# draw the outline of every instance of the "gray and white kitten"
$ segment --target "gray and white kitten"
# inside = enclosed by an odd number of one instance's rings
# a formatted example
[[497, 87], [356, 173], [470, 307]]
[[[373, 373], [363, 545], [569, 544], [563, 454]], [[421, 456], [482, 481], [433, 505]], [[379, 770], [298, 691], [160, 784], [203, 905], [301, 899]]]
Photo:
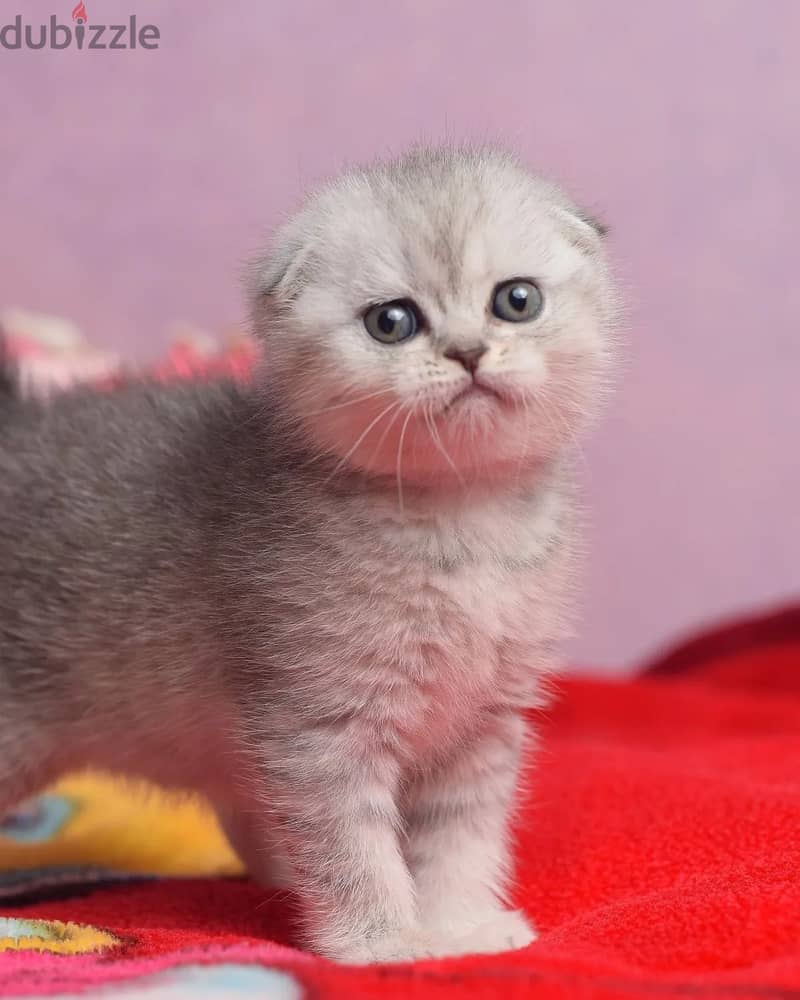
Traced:
[[252, 272], [253, 315], [267, 358], [253, 385], [137, 383], [109, 395], [75, 389], [46, 404], [20, 398], [8, 377], [0, 378], [0, 812], [70, 769], [98, 766], [206, 793], [254, 877], [288, 882], [300, 899], [307, 946], [340, 961], [367, 962], [514, 948], [534, 940], [530, 923], [503, 903], [510, 869], [509, 818], [528, 729], [523, 710], [540, 704], [568, 607], [576, 535], [569, 458], [575, 436], [595, 407], [609, 363], [615, 296], [600, 233], [558, 188], [526, 172], [513, 158], [493, 151], [420, 150], [393, 162], [349, 173], [312, 196]]

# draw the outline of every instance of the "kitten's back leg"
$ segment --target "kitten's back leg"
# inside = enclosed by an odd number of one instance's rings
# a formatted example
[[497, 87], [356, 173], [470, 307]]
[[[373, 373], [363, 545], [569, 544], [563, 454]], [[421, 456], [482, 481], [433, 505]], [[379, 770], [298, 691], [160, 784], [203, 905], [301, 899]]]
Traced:
[[278, 841], [277, 833], [271, 837], [268, 824], [264, 821], [263, 810], [259, 813], [257, 804], [244, 801], [236, 803], [226, 802], [215, 802], [215, 811], [226, 837], [253, 879], [266, 888], [287, 889], [292, 887], [291, 869]]

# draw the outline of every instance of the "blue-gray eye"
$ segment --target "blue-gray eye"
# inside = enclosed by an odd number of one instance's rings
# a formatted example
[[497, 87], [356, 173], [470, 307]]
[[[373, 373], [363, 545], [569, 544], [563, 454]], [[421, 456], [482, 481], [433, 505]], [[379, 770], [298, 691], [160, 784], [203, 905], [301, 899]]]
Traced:
[[382, 343], [389, 344], [399, 343], [412, 337], [417, 331], [419, 327], [418, 315], [412, 303], [404, 300], [399, 300], [374, 306], [367, 311], [364, 316], [364, 325], [371, 336]]
[[495, 286], [492, 302], [492, 312], [498, 318], [505, 321], [516, 323], [530, 321], [538, 316], [543, 306], [543, 297], [541, 291], [535, 283], [526, 279], [513, 279]]

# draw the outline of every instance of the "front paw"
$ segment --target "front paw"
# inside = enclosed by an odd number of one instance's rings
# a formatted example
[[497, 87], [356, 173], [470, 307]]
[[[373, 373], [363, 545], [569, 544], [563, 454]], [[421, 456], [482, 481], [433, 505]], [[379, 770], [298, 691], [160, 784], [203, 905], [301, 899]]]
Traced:
[[385, 937], [337, 944], [333, 947], [321, 947], [320, 952], [337, 962], [356, 965], [403, 962], [434, 958], [448, 954], [444, 940], [433, 935], [415, 931]]
[[447, 927], [428, 928], [380, 938], [338, 943], [333, 947], [322, 947], [318, 950], [327, 957], [344, 964], [368, 964], [401, 962], [475, 954], [491, 954], [524, 948], [536, 939], [536, 934], [521, 911], [504, 911], [499, 909], [460, 923], [458, 927], [452, 924]]
[[494, 954], [524, 948], [537, 939], [536, 933], [522, 911], [507, 911], [499, 910], [476, 924], [466, 933], [455, 940], [454, 945], [456, 949], [449, 954]]
[[536, 939], [536, 933], [521, 911], [509, 911], [495, 907], [468, 911], [458, 908], [448, 913], [439, 912], [427, 921], [428, 931], [435, 940], [447, 942], [447, 949], [439, 953], [451, 955], [496, 953], [523, 948]]

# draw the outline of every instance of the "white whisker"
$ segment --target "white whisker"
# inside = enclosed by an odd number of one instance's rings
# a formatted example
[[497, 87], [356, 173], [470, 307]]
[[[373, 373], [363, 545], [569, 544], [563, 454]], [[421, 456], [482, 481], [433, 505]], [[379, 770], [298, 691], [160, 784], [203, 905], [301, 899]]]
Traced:
[[426, 408], [423, 411], [425, 422], [429, 432], [433, 444], [444, 458], [456, 476], [462, 486], [466, 485], [464, 480], [448, 452], [446, 450], [439, 434], [438, 429], [435, 425], [435, 419], [430, 409]]
[[407, 427], [410, 420], [413, 415], [413, 411], [409, 410], [402, 427], [398, 445], [396, 474], [397, 476], [398, 500], [399, 508], [401, 515], [404, 513], [403, 492], [402, 485], [402, 453], [404, 440]]
[[305, 417], [315, 416], [324, 415], [335, 410], [357, 405], [382, 395], [386, 395], [388, 390], [383, 389], [358, 397], [348, 399], [314, 411], [306, 412]]
[[398, 416], [402, 413], [403, 407], [399, 406], [387, 425], [382, 434], [370, 458], [369, 465], [371, 466], [380, 451], [386, 438], [394, 424]]
[[372, 429], [393, 409], [401, 406], [401, 401], [394, 401], [373, 419], [362, 432], [348, 451], [339, 461], [326, 481], [327, 482], [335, 476], [341, 468], [354, 453]]

